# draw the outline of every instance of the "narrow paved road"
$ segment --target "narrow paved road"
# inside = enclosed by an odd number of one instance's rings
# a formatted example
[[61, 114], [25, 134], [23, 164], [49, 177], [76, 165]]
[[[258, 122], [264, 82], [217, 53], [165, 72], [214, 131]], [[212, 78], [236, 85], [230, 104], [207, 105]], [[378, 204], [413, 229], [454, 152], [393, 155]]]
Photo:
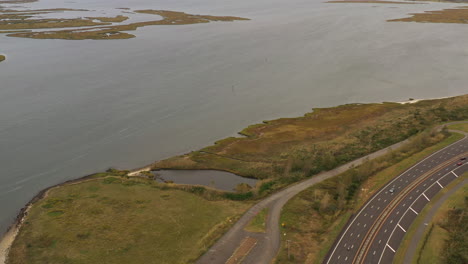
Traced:
[[[256, 245], [248, 253], [241, 263], [248, 264], [263, 264], [270, 263], [276, 255], [279, 249], [281, 241], [279, 225], [279, 221], [281, 210], [285, 203], [300, 192], [317, 183], [337, 175], [370, 159], [374, 159], [383, 155], [408, 143], [408, 139], [398, 143], [353, 161], [343, 165], [330, 171], [319, 173], [311, 178], [295, 184], [264, 199], [249, 209], [234, 226], [215, 243], [205, 254], [200, 257], [196, 263], [201, 264], [225, 264], [233, 255], [236, 250], [247, 237], [255, 238], [257, 241]], [[243, 229], [256, 214], [265, 208], [269, 208], [269, 213], [267, 223], [266, 233], [261, 234], [248, 232]], [[453, 123], [466, 123], [462, 121]]]
[[[422, 241], [424, 233], [429, 227], [429, 225], [420, 225], [414, 235], [411, 239], [409, 246], [405, 254], [404, 259], [404, 263], [411, 263], [415, 256], [419, 242]], [[446, 193], [432, 206], [430, 210], [424, 218], [423, 223], [430, 223], [437, 212], [446, 200], [457, 191], [463, 187], [468, 184], [468, 179], [466, 179], [459, 183], [452, 189]]]
[[392, 263], [395, 253], [406, 232], [418, 214], [430, 200], [434, 196], [445, 186], [468, 170], [468, 164], [457, 165], [461, 157], [468, 155], [468, 138], [466, 137], [429, 156], [392, 180], [370, 199], [352, 219], [339, 236], [324, 262], [328, 264], [335, 263], [357, 263], [388, 264]]

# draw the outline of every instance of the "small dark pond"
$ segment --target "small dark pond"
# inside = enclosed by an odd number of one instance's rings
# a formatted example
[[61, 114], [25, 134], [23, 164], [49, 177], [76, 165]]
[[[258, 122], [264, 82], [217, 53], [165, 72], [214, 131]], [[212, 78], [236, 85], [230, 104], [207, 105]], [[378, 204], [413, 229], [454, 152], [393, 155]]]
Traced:
[[158, 176], [158, 181], [172, 181], [179, 184], [185, 184], [202, 185], [214, 188], [225, 191], [233, 191], [238, 184], [242, 183], [246, 183], [252, 187], [254, 187], [257, 181], [256, 179], [252, 179], [239, 176], [232, 173], [222, 171], [210, 170], [160, 170], [152, 172]]

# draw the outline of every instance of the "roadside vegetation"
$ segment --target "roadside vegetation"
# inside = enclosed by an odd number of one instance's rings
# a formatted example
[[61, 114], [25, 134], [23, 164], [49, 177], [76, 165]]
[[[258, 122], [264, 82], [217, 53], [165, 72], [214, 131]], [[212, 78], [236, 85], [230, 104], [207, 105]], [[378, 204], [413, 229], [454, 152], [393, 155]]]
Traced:
[[432, 205], [446, 193], [466, 179], [468, 172], [461, 176], [461, 177], [439, 192], [424, 209], [419, 215], [405, 236], [401, 247], [397, 252], [395, 259], [396, 262], [403, 261], [406, 253], [403, 249], [407, 247], [410, 242], [412, 236], [421, 225], [428, 225], [429, 227], [424, 234], [424, 238], [419, 242], [417, 251], [411, 263], [416, 264], [430, 263], [433, 264], [464, 264], [468, 262], [468, 220], [466, 215], [468, 214], [468, 184], [457, 191], [447, 199], [437, 211], [437, 212], [429, 223], [422, 223]]
[[217, 192], [194, 186], [172, 186], [141, 178], [128, 178], [118, 171], [113, 170], [84, 179], [80, 182], [72, 183], [49, 190], [43, 198], [33, 204], [13, 244], [8, 257], [7, 264], [65, 263], [155, 263], [192, 263], [232, 225], [249, 206], [250, 204], [226, 200]]
[[329, 108], [316, 109], [302, 117], [294, 118], [283, 118], [250, 126], [239, 133], [245, 137], [229, 138], [218, 141], [213, 145], [188, 154], [174, 157], [152, 164], [152, 169], [211, 169], [227, 171], [246, 177], [254, 178], [262, 180], [257, 187], [249, 191], [253, 198], [262, 197], [295, 182], [312, 176], [320, 172], [332, 169], [338, 166], [413, 136], [439, 123], [454, 120], [463, 120], [468, 118], [468, 95], [451, 98], [423, 101], [412, 104], [387, 103], [377, 104], [352, 104]]
[[462, 194], [461, 201], [459, 206], [454, 206], [446, 212], [445, 219], [440, 220], [440, 227], [444, 229], [448, 232], [448, 237], [443, 248], [444, 263], [451, 264], [463, 264], [468, 263], [468, 188], [465, 188]]
[[463, 123], [459, 124], [454, 124], [447, 127], [450, 129], [451, 129], [463, 131], [468, 133], [468, 123]]
[[[415, 137], [411, 143], [379, 158], [368, 161], [361, 165], [332, 178], [317, 184], [295, 196], [283, 208], [280, 221], [285, 224], [281, 231], [287, 235], [282, 236], [283, 242], [277, 258], [277, 263], [321, 263], [341, 230], [352, 214], [358, 211], [370, 197], [390, 180], [428, 155], [462, 138], [459, 134], [448, 135], [446, 131], [435, 133], [427, 131]], [[287, 257], [286, 240], [290, 240], [290, 258]]]

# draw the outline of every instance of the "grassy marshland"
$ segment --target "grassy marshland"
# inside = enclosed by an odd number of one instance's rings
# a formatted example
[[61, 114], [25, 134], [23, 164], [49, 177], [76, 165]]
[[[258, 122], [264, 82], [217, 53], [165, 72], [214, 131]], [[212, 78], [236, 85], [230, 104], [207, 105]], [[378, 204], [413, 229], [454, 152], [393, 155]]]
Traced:
[[[38, 32], [16, 33], [7, 35], [13, 37], [21, 37], [43, 39], [67, 39], [71, 40], [94, 39], [126, 39], [136, 37], [133, 35], [121, 31], [133, 31], [141, 27], [159, 25], [182, 25], [202, 23], [208, 23], [212, 21], [224, 21], [249, 20], [244, 18], [227, 16], [219, 16], [197, 15], [188, 14], [183, 12], [179, 12], [162, 10], [136, 10], [135, 13], [141, 13], [159, 15], [164, 18], [161, 20], [133, 23], [124, 25], [111, 25], [103, 27], [84, 27], [79, 29]], [[121, 22], [117, 19], [123, 19], [124, 17], [116, 17], [111, 19], [107, 18], [93, 18], [105, 22]], [[90, 20], [80, 19], [83, 21], [75, 21], [75, 23], [91, 23], [97, 23]]]
[[243, 203], [225, 200], [203, 188], [196, 187], [179, 190], [144, 179], [129, 179], [119, 176], [105, 176], [63, 186], [49, 190], [44, 198], [33, 204], [18, 235], [11, 248], [7, 264], [62, 263], [156, 263], [190, 263], [206, 250], [248, 207], [248, 203]]
[[448, 9], [437, 11], [429, 11], [422, 13], [410, 14], [413, 16], [399, 19], [387, 20], [393, 22], [411, 22], [434, 23], [449, 23], [468, 24], [468, 7], [461, 7], [463, 8], [452, 9]]

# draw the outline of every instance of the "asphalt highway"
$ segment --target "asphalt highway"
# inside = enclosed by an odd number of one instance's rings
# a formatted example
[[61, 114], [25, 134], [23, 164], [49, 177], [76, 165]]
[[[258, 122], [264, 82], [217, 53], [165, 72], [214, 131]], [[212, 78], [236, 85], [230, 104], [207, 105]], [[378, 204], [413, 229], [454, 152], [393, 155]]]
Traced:
[[324, 262], [326, 264], [364, 263], [369, 264], [391, 264], [401, 241], [415, 218], [428, 202], [444, 187], [468, 170], [467, 160], [460, 162], [460, 158], [468, 156], [468, 137], [464, 138], [429, 156], [395, 178], [372, 197], [351, 220], [341, 233]]

